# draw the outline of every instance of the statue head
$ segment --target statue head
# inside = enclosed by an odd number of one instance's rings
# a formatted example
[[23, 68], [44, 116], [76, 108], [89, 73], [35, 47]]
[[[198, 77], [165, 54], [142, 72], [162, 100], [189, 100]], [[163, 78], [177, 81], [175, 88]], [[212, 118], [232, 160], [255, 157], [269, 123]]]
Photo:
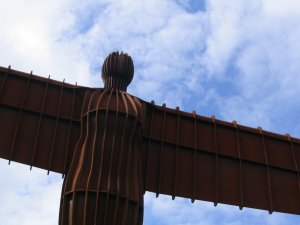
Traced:
[[127, 87], [131, 82], [133, 78], [134, 71], [134, 67], [133, 62], [130, 56], [126, 53], [112, 52], [105, 60], [102, 67], [102, 79], [104, 83], [104, 88], [113, 88], [125, 91], [127, 90]]

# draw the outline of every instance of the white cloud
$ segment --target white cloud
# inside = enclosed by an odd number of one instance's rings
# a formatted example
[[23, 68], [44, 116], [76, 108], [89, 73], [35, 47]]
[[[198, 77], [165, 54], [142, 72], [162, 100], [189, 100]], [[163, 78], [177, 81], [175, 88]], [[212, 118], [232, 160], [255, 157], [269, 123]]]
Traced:
[[46, 171], [35, 168], [30, 172], [28, 166], [12, 162], [10, 166], [7, 165], [7, 161], [1, 160], [0, 163], [0, 177], [2, 178], [0, 181], [0, 196], [2, 204], [0, 206], [0, 224], [13, 225], [19, 224], [26, 225], [40, 225], [41, 223], [49, 225], [57, 225], [60, 199], [60, 194], [62, 182], [61, 175], [50, 173], [49, 178]]
[[[300, 56], [300, 45], [298, 41], [300, 38], [300, 30], [297, 25], [300, 21], [299, 10], [299, 2], [293, 1], [288, 4], [278, 1], [274, 2], [266, 1], [245, 1], [223, 2], [217, 1], [209, 1], [208, 8], [210, 15], [210, 35], [207, 39], [207, 50], [204, 54], [205, 64], [208, 74], [218, 80], [228, 80], [232, 81], [232, 86], [238, 90], [223, 98], [220, 94], [220, 90], [216, 90], [216, 101], [222, 113], [222, 117], [228, 120], [236, 119], [252, 126], [256, 124], [264, 125], [265, 129], [270, 129], [278, 132], [283, 129], [286, 133], [290, 128], [290, 123], [283, 117], [287, 112], [282, 112], [287, 108], [293, 108], [295, 114], [288, 112], [294, 119], [299, 112], [300, 105], [296, 100], [300, 93], [298, 86], [300, 81], [300, 66], [299, 62]], [[299, 130], [289, 131], [295, 135], [299, 135]], [[226, 87], [217, 87], [220, 89], [226, 90]], [[228, 93], [232, 92], [229, 88]]]
[[[59, 41], [62, 37], [64, 30], [72, 24], [74, 20], [74, 16], [70, 13], [68, 1], [52, 1], [47, 4], [34, 0], [24, 2], [18, 1], [10, 1], [9, 4], [4, 1], [0, 1], [0, 11], [2, 19], [0, 28], [1, 36], [0, 46], [1, 52], [0, 58], [2, 66], [7, 66], [11, 64], [12, 68], [28, 72], [31, 70], [36, 74], [47, 76], [50, 72], [52, 78], [61, 80], [66, 77], [66, 81], [74, 83], [77, 81], [87, 86], [90, 74], [89, 65], [75, 44]], [[88, 77], [82, 77], [84, 73]]]
[[[114, 50], [126, 50], [133, 57], [135, 65], [135, 78], [129, 92], [149, 101], [153, 99], [159, 104], [164, 102], [173, 107], [177, 105], [190, 111], [194, 108], [199, 113], [212, 112], [227, 120], [234, 120], [252, 126], [260, 125], [269, 129], [283, 133], [287, 132], [300, 136], [300, 124], [298, 120], [300, 105], [298, 100], [300, 81], [300, 28], [300, 3], [296, 0], [285, 1], [281, 0], [249, 1], [227, 1], [217, 0], [207, 1], [206, 11], [196, 10], [192, 12], [190, 6], [182, 1], [156, 0], [144, 2], [135, 0], [113, 1], [108, 0], [70, 1], [53, 1], [44, 3], [34, 0], [23, 2], [14, 0], [9, 2], [0, 1], [1, 23], [0, 62], [4, 67], [10, 64], [15, 68], [27, 72], [33, 69], [34, 73], [47, 76], [50, 72], [53, 78], [73, 83], [77, 82], [82, 85], [100, 86], [100, 73], [101, 63], [108, 53]], [[57, 224], [61, 180], [55, 177], [49, 181], [44, 173], [26, 172], [23, 168], [13, 164], [8, 169], [6, 165], [1, 165], [1, 177], [6, 176], [6, 180], [1, 181], [0, 199], [5, 203], [0, 206], [0, 224]], [[171, 202], [169, 197], [154, 199], [148, 194], [145, 201], [146, 205], [145, 224], [184, 224], [256, 224], [262, 221], [266, 224], [287, 224], [296, 217], [277, 214], [270, 216], [264, 211], [253, 211], [245, 208], [241, 213], [236, 207], [220, 206], [214, 208], [211, 203], [197, 203], [192, 206], [182, 199]]]
[[272, 225], [285, 224], [287, 225], [299, 221], [296, 215], [290, 215], [279, 213], [273, 213], [271, 216], [266, 210], [257, 210], [246, 208], [239, 210], [237, 206], [230, 206], [222, 204], [218, 204], [215, 208], [212, 203], [197, 201], [193, 204], [188, 199], [177, 198], [173, 201], [170, 196], [161, 195], [156, 199], [154, 193], [147, 193], [145, 197], [145, 203], [147, 206], [147, 211], [145, 214], [145, 225], [155, 224], [166, 225], [187, 225], [191, 224], [196, 225], [211, 225], [215, 224], [222, 225], [240, 225], [244, 224], [251, 225], [261, 224]]

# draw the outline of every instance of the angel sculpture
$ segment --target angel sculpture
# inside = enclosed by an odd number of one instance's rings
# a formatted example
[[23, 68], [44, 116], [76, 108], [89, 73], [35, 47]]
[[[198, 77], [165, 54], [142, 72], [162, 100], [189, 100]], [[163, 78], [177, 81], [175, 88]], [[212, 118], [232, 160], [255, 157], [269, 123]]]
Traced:
[[10, 161], [14, 161], [51, 171], [61, 173], [64, 178], [61, 197], [59, 225], [141, 225], [143, 221], [143, 196], [146, 191], [155, 192], [157, 197], [161, 194], [171, 195], [173, 200], [176, 196], [188, 198], [192, 201], [201, 200], [234, 205], [268, 210], [271, 213], [275, 211], [300, 214], [300, 140], [286, 135], [280, 135], [265, 131], [260, 128], [256, 129], [207, 117], [174, 109], [167, 108], [165, 104], [161, 106], [146, 102], [125, 92], [133, 77], [134, 69], [131, 57], [124, 53], [113, 52], [105, 59], [102, 69], [102, 78], [104, 82], [104, 88], [88, 88], [56, 81], [17, 71], [7, 68], [0, 67], [0, 157]]

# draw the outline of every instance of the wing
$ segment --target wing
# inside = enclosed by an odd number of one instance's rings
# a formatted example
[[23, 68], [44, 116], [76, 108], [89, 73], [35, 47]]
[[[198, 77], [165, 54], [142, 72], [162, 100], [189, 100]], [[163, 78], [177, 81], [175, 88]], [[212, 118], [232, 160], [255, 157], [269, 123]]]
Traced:
[[157, 196], [161, 194], [171, 195], [173, 199], [177, 196], [190, 198], [192, 202], [196, 199], [214, 202], [214, 204], [221, 203], [236, 205], [241, 208], [246, 207], [265, 209], [271, 213], [276, 211], [300, 214], [300, 179], [299, 175], [300, 157], [300, 140], [293, 138], [264, 131], [260, 128], [255, 129], [239, 125], [197, 115], [193, 113], [187, 113], [167, 108], [145, 103], [147, 105], [145, 126], [143, 142], [143, 162], [145, 177], [145, 190], [155, 192]]
[[14, 161], [48, 170], [64, 174], [67, 172], [74, 148], [80, 132], [80, 119], [81, 109], [87, 88], [81, 87], [36, 76], [1, 67], [0, 68], [0, 157], [10, 161]]

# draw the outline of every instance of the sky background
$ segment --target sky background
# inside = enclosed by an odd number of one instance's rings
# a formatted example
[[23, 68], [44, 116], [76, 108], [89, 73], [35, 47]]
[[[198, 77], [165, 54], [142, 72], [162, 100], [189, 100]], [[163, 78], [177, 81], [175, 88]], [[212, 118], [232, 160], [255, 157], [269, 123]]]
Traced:
[[[32, 0], [21, 1], [11, 0], [0, 0], [0, 65], [6, 67], [10, 65], [15, 69], [43, 76], [51, 75], [51, 79], [64, 80], [85, 86], [102, 87], [101, 76], [102, 62], [109, 53], [116, 50], [128, 52], [132, 56], [135, 66], [135, 77], [127, 92], [148, 101], [155, 100], [156, 104], [166, 103], [171, 108], [178, 106], [183, 110], [190, 112], [195, 109], [198, 114], [206, 116], [214, 115], [219, 119], [229, 121], [236, 120], [239, 124], [255, 127], [261, 126], [263, 129], [300, 138], [300, 25], [300, 0], [294, 0], [212, 0], [208, 1], [194, 0], [87, 0], [83, 1], [59, 0], [46, 1]], [[9, 167], [6, 160], [0, 160], [0, 225], [57, 225], [62, 181], [61, 175], [53, 173], [47, 176], [46, 171], [35, 168], [29, 173], [29, 167], [14, 162]], [[269, 215], [267, 211], [249, 209], [245, 208], [241, 211], [236, 207], [219, 204], [216, 208], [212, 203], [200, 201], [191, 204], [190, 200], [177, 198], [173, 202], [169, 196], [161, 196], [156, 199], [153, 193], [146, 193], [145, 198], [144, 225], [250, 225], [255, 224], [280, 225], [300, 224], [300, 216], [277, 213]]]

